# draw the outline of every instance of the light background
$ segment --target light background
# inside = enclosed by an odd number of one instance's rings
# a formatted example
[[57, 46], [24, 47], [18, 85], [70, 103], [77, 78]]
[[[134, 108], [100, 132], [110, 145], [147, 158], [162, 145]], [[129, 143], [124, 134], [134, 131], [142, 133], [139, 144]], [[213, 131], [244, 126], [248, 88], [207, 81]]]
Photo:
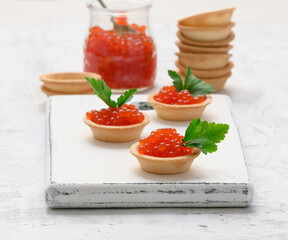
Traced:
[[[199, 0], [152, 0], [153, 4], [151, 11], [151, 23], [156, 22], [169, 23], [174, 24], [177, 19], [194, 14], [212, 10], [225, 8], [233, 6], [237, 6], [237, 11], [234, 13], [233, 20], [238, 23], [266, 23], [271, 22], [284, 23], [288, 23], [288, 1], [284, 0]], [[88, 22], [88, 9], [86, 8], [84, 0], [0, 0], [0, 26], [20, 26], [43, 21], [56, 21], [60, 20], [67, 21], [72, 21]]]
[[75, 240], [84, 239], [138, 239], [173, 240], [200, 239], [229, 240], [234, 239], [277, 240], [288, 239], [288, 177], [287, 173], [288, 119], [287, 72], [288, 52], [288, 1], [282, 0], [230, 0], [155, 0], [151, 13], [151, 20], [158, 51], [158, 64], [157, 87], [167, 82], [167, 69], [173, 69], [175, 57], [173, 53], [177, 50], [175, 45], [176, 19], [202, 12], [234, 6], [238, 7], [232, 19], [236, 22], [235, 30], [236, 37], [232, 44], [236, 47], [232, 48], [234, 67], [232, 76], [221, 93], [227, 94], [232, 98], [236, 122], [241, 134], [250, 179], [256, 190], [251, 207], [238, 209], [176, 209], [80, 210], [52, 210], [47, 208], [44, 201], [45, 177], [45, 146], [44, 142], [45, 130], [45, 103], [47, 98], [40, 90], [39, 74], [47, 72], [62, 71], [81, 71], [83, 60], [83, 42], [88, 26], [88, 11], [83, 0], [48, 1], [42, 0], [0, 0], [0, 197], [0, 240], [63, 239]]

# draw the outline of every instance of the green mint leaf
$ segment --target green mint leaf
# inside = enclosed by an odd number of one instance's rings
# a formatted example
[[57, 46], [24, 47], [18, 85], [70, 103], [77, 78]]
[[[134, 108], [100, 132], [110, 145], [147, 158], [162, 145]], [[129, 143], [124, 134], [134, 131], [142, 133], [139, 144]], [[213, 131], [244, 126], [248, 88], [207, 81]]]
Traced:
[[193, 97], [198, 97], [196, 96], [202, 95], [202, 96], [210, 93], [214, 91], [216, 89], [209, 84], [205, 83], [204, 81], [199, 79], [193, 75], [190, 67], [187, 67], [186, 77], [185, 78], [184, 89], [187, 89]]
[[85, 78], [94, 90], [94, 93], [101, 99], [110, 107], [117, 107], [117, 103], [111, 99], [112, 92], [110, 88], [108, 87], [103, 79], [97, 79], [85, 77]]
[[121, 95], [121, 96], [117, 98], [117, 106], [120, 107], [124, 104], [131, 100], [133, 98], [133, 94], [136, 93], [137, 89], [130, 89], [127, 91], [125, 91], [124, 95]]
[[184, 88], [181, 76], [176, 72], [171, 70], [168, 70], [168, 73], [170, 77], [174, 80], [173, 82], [174, 88], [175, 86], [176, 91], [178, 91], [178, 92], [184, 89]]
[[186, 130], [184, 139], [182, 140], [182, 144], [190, 148], [197, 148], [205, 154], [210, 153], [217, 151], [217, 147], [216, 143], [220, 143], [225, 137], [229, 129], [229, 125], [225, 124], [218, 124], [214, 122], [210, 123], [206, 121], [202, 121], [198, 118], [191, 121], [189, 126]]

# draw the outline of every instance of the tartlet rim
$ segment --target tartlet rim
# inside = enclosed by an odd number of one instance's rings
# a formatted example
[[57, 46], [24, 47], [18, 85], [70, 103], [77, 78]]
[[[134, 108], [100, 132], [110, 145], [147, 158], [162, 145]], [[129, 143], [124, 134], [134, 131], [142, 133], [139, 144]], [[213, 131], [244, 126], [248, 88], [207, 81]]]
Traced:
[[[228, 44], [235, 39], [235, 34], [233, 30], [231, 30], [229, 35], [225, 39], [216, 41], [209, 41], [205, 42], [194, 40], [192, 40], [184, 36], [180, 30], [179, 29], [176, 33], [177, 36], [181, 42], [187, 42], [186, 44], [194, 45], [199, 46], [205, 46], [203, 47], [212, 46], [224, 46]], [[182, 37], [183, 39], [183, 40], [181, 39]]]
[[231, 22], [227, 24], [223, 25], [209, 26], [200, 26], [202, 27], [196, 26], [191, 26], [181, 25], [178, 20], [177, 26], [181, 31], [181, 29], [185, 30], [200, 31], [214, 31], [230, 29], [235, 26], [235, 22]]
[[[234, 67], [234, 63], [232, 61], [228, 61], [227, 65], [223, 68], [215, 69], [208, 70], [198, 69], [194, 68], [190, 70], [194, 71], [205, 72], [216, 72], [226, 70], [230, 69], [228, 70], [232, 71], [230, 70]], [[184, 66], [180, 63], [179, 59], [176, 59], [174, 63], [179, 70], [180, 70], [181, 67], [184, 68], [186, 67]], [[207, 79], [205, 78], [201, 78], [201, 80], [203, 79]]]
[[141, 127], [147, 125], [150, 121], [151, 120], [150, 115], [147, 114], [143, 112], [141, 112], [144, 116], [144, 118], [142, 122], [136, 124], [126, 125], [119, 126], [103, 125], [97, 124], [90, 120], [85, 116], [83, 119], [84, 123], [90, 127], [99, 128], [110, 130], [117, 130], [124, 129], [122, 130], [136, 128]]
[[233, 56], [232, 54], [228, 53], [211, 53], [213, 54], [209, 53], [195, 53], [179, 52], [175, 52], [174, 54], [179, 57], [181, 57], [182, 54], [182, 57], [185, 57], [186, 54], [186, 57], [204, 57], [209, 59], [213, 58], [224, 57], [228, 58], [228, 59]]
[[[211, 85], [209, 82], [214, 81], [221, 81], [221, 80], [230, 78], [232, 75], [232, 70], [230, 69], [227, 74], [226, 74], [222, 76], [210, 78], [201, 78], [202, 80]], [[176, 71], [180, 76], [185, 78], [185, 76], [181, 74], [181, 73], [176, 70]]]
[[[214, 50], [225, 49], [226, 51], [226, 48], [228, 52], [230, 50], [235, 46], [229, 43], [228, 45], [216, 47], [207, 47], [201, 46], [191, 45], [184, 43], [180, 40], [176, 40], [174, 43], [179, 47], [183, 46], [189, 48], [207, 49]], [[220, 54], [223, 52], [212, 52], [208, 54], [216, 54], [220, 53]], [[194, 52], [183, 52], [186, 53], [193, 53], [194, 55]], [[202, 52], [205, 53], [209, 53], [207, 52]]]
[[[165, 108], [178, 109], [183, 108], [181, 109], [196, 108], [206, 106], [210, 104], [213, 100], [212, 96], [209, 94], [205, 94], [206, 98], [203, 102], [194, 104], [187, 104], [183, 105], [169, 104], [159, 102], [155, 100], [154, 101], [154, 96], [160, 92], [158, 91], [153, 93], [148, 96], [148, 103], [152, 105], [154, 108], [154, 105], [159, 105], [165, 107]], [[156, 104], [153, 104], [154, 103]]]
[[139, 157], [140, 158], [147, 160], [158, 162], [173, 162], [186, 161], [190, 159], [191, 158], [195, 158], [199, 156], [201, 152], [199, 149], [195, 148], [193, 148], [193, 150], [192, 154], [182, 156], [174, 157], [157, 157], [141, 154], [140, 154], [138, 149], [140, 144], [139, 143], [138, 141], [130, 146], [130, 153], [137, 158]]
[[[83, 83], [88, 84], [88, 83], [85, 78], [86, 76], [89, 77], [96, 76], [94, 77], [99, 76], [96, 78], [101, 78], [101, 75], [97, 74], [98, 73], [86, 72], [57, 72], [53, 73], [49, 73], [43, 74], [39, 77], [41, 82], [46, 83], [59, 83], [57, 84], [63, 83], [67, 84], [76, 83]], [[85, 79], [81, 79], [77, 78], [73, 79], [72, 77], [67, 79], [58, 79], [51, 77], [54, 75], [73, 75], [77, 76], [82, 75], [84, 78]]]
[[[231, 12], [231, 16], [236, 9], [236, 7], [232, 7], [230, 8], [226, 8], [218, 10], [212, 11], [201, 13], [196, 14], [191, 16], [186, 17], [178, 20], [179, 23], [189, 19], [192, 18], [206, 18], [210, 16], [212, 16], [216, 14], [224, 14], [228, 12]], [[189, 26], [188, 24], [187, 26]]]

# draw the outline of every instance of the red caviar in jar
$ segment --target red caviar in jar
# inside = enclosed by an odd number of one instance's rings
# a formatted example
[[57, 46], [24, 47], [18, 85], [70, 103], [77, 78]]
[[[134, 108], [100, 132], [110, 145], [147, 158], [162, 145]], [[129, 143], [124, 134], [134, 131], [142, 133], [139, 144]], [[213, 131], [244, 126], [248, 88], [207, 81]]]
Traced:
[[133, 105], [129, 105], [125, 104], [120, 107], [121, 108], [115, 107], [110, 107], [107, 109], [101, 109], [100, 111], [92, 110], [86, 113], [86, 117], [93, 122], [97, 124], [102, 125], [120, 126], [136, 124], [142, 122], [144, 119], [144, 115]]
[[164, 86], [159, 92], [159, 93], [154, 96], [154, 99], [155, 101], [167, 104], [179, 105], [196, 104], [203, 102], [206, 100], [206, 96], [203, 96], [193, 97], [188, 90], [182, 90], [178, 92], [175, 88], [174, 86]]
[[182, 140], [184, 137], [180, 135], [180, 134], [176, 132], [176, 129], [172, 128], [165, 128], [163, 129], [159, 129], [155, 131], [152, 131], [150, 135], [146, 138], [140, 139], [139, 142], [140, 146], [139, 147], [139, 152], [140, 154], [152, 156], [157, 157], [175, 157], [188, 155], [193, 153], [193, 149], [187, 147], [182, 145]]
[[[90, 33], [84, 51], [85, 58], [84, 65], [84, 71], [89, 72], [94, 72], [100, 74], [110, 88], [115, 89], [143, 88], [152, 86], [156, 75], [156, 50], [154, 44], [153, 39], [145, 34], [146, 28], [145, 26], [139, 26], [135, 24], [131, 24], [130, 27], [134, 28], [139, 33], [125, 32], [119, 37], [114, 30], [104, 30], [97, 26], [90, 29]], [[126, 19], [118, 18], [115, 20], [123, 25], [128, 25]]]

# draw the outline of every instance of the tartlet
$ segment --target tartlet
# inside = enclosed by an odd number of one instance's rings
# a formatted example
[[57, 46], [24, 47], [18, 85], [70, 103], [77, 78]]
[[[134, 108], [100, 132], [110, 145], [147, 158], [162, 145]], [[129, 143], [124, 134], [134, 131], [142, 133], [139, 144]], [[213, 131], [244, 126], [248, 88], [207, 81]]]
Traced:
[[192, 68], [203, 70], [210, 70], [223, 68], [228, 64], [229, 60], [229, 58], [233, 55], [229, 54], [208, 54], [202, 53], [204, 54], [196, 53], [183, 53], [179, 52], [174, 54], [178, 56], [180, 64], [184, 66], [188, 66]]
[[[226, 75], [218, 77], [212, 78], [200, 78], [204, 81], [214, 87], [215, 91], [215, 92], [219, 91], [223, 89], [229, 77], [230, 78], [232, 74], [231, 70], [230, 72], [229, 70], [228, 73]], [[185, 77], [181, 72], [180, 74], [184, 82]]]
[[189, 45], [199, 46], [206, 47], [216, 47], [225, 46], [229, 44], [235, 37], [235, 35], [233, 31], [230, 32], [227, 38], [219, 41], [215, 41], [209, 42], [198, 41], [192, 40], [186, 37], [182, 34], [180, 30], [178, 30], [176, 34], [177, 36], [180, 40], [182, 42]]
[[140, 123], [135, 124], [131, 125], [119, 126], [110, 126], [97, 124], [86, 118], [85, 116], [83, 120], [86, 125], [89, 126], [92, 132], [94, 137], [99, 140], [107, 142], [116, 142], [114, 143], [127, 142], [132, 141], [139, 138], [142, 132], [144, 127], [150, 122], [150, 116], [144, 113], [142, 113], [144, 116], [144, 120]]
[[111, 99], [112, 92], [103, 79], [97, 79], [85, 77], [90, 85], [94, 90], [94, 93], [104, 102], [110, 107], [99, 110], [91, 110], [87, 112], [83, 120], [86, 125], [90, 127], [94, 137], [99, 140], [107, 142], [113, 142], [117, 143], [122, 142], [128, 142], [139, 138], [143, 129], [150, 121], [150, 116], [144, 113], [139, 112], [139, 110], [133, 105], [127, 105], [126, 103], [132, 99], [134, 93], [136, 93], [137, 89], [129, 89], [122, 95], [117, 98], [117, 102]]
[[52, 91], [47, 89], [43, 83], [40, 88], [43, 93], [46, 94], [47, 98], [48, 97], [56, 95], [77, 95], [75, 94], [80, 95], [93, 94], [93, 92], [94, 91], [90, 90], [86, 92], [76, 93], [68, 93], [58, 92]]
[[191, 40], [198, 41], [207, 42], [211, 42], [220, 41], [226, 39], [229, 35], [233, 26], [236, 24], [232, 22], [225, 25], [217, 26], [197, 27], [191, 26], [187, 26], [178, 24], [178, 27], [183, 35], [187, 38]]
[[216, 11], [208, 12], [199, 14], [184, 18], [178, 21], [180, 25], [191, 26], [200, 26], [198, 27], [207, 26], [214, 26], [225, 25], [231, 22], [232, 15], [235, 9], [236, 8], [227, 8], [229, 9], [224, 9]]
[[[208, 70], [203, 70], [192, 68], [191, 68], [194, 75], [199, 78], [205, 81], [207, 80], [205, 79], [211, 79], [220, 77], [225, 76], [231, 72], [231, 70], [234, 66], [234, 65], [230, 60], [227, 65], [223, 68]], [[180, 70], [181, 75], [184, 76], [186, 72], [186, 67], [181, 64], [180, 64], [179, 60], [176, 60], [175, 63], [176, 67]]]
[[93, 73], [85, 72], [63, 72], [61, 73], [54, 73], [44, 74], [40, 76], [40, 80], [44, 83], [43, 88], [47, 93], [52, 95], [53, 93], [58, 94], [56, 93], [63, 94], [82, 94], [93, 93], [93, 91], [88, 83], [85, 78], [86, 77], [97, 78], [101, 78], [101, 76], [97, 74]]
[[173, 80], [173, 86], [164, 86], [161, 90], [156, 92], [149, 95], [147, 100], [149, 104], [153, 106], [158, 116], [159, 117], [166, 120], [177, 121], [184, 121], [191, 120], [196, 118], [200, 118], [206, 107], [208, 105], [212, 102], [212, 97], [208, 94], [215, 91], [214, 87], [193, 75], [190, 67], [187, 67], [186, 78], [182, 76], [176, 72], [168, 69], [168, 74]]
[[158, 116], [159, 117], [166, 120], [177, 121], [186, 121], [201, 117], [207, 105], [211, 103], [213, 99], [210, 95], [206, 95], [206, 100], [203, 102], [197, 104], [181, 105], [175, 105], [162, 103], [155, 100], [154, 101], [154, 96], [160, 92], [156, 92], [148, 96], [148, 103], [152, 105], [154, 108]]
[[133, 144], [130, 148], [131, 154], [136, 157], [143, 171], [145, 171], [157, 174], [176, 174], [188, 171], [195, 158], [202, 152], [204, 154], [216, 152], [218, 148], [216, 144], [221, 142], [225, 137], [229, 129], [229, 125], [221, 123], [214, 123], [216, 122], [209, 123], [206, 121], [202, 121], [198, 118], [191, 121], [185, 132], [185, 136], [180, 135], [175, 128], [163, 128], [152, 131], [148, 137], [140, 139], [139, 142]]
[[215, 91], [219, 91], [223, 89], [226, 82], [227, 82], [228, 78], [230, 78], [232, 74], [232, 73], [230, 70], [226, 75], [215, 78], [207, 78], [203, 79], [205, 78], [201, 79], [215, 88]]
[[189, 155], [176, 157], [156, 157], [145, 155], [140, 154], [138, 150], [139, 146], [139, 142], [135, 143], [130, 147], [130, 151], [132, 155], [136, 157], [143, 171], [154, 173], [157, 174], [177, 174], [185, 172], [189, 170], [195, 158], [199, 156], [201, 152], [200, 150], [196, 149], [194, 149], [193, 153]]
[[206, 47], [196, 46], [185, 44], [178, 40], [175, 43], [178, 47], [180, 51], [180, 52], [187, 53], [225, 53], [227, 54], [230, 49], [233, 48], [233, 45], [229, 45], [220, 47]]

